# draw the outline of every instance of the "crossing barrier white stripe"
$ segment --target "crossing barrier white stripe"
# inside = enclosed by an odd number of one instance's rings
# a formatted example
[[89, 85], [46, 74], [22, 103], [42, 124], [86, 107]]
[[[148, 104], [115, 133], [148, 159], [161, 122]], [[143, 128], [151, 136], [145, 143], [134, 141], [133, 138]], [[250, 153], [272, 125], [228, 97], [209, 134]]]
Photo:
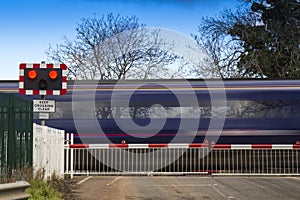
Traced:
[[284, 145], [276, 144], [278, 145], [273, 144], [272, 147], [272, 149], [293, 149], [293, 145]]
[[148, 144], [129, 144], [128, 147], [130, 149], [136, 148], [137, 149], [144, 149], [148, 148]]
[[89, 144], [88, 147], [90, 149], [99, 149], [97, 148], [102, 149], [108, 149], [109, 148], [109, 144]]
[[215, 149], [231, 149], [231, 144], [215, 144], [210, 146], [212, 147], [210, 148]]
[[231, 149], [241, 150], [246, 149], [252, 149], [252, 145], [251, 144], [247, 145], [233, 145], [235, 144], [231, 145]]
[[177, 143], [179, 144], [174, 143], [170, 143], [169, 145], [168, 143], [168, 148], [189, 148], [189, 144], [181, 144]]

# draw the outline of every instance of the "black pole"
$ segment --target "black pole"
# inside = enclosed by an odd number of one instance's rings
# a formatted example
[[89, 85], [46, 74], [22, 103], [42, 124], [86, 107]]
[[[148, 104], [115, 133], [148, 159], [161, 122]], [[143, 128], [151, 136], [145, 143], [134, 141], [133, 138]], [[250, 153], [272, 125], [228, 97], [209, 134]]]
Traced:
[[[45, 119], [41, 119], [41, 126], [45, 126]], [[41, 99], [44, 100], [45, 100], [45, 95], [41, 95]]]
[[[44, 126], [45, 126], [45, 119], [41, 119], [41, 125]], [[41, 95], [41, 99], [44, 100], [45, 100], [45, 95]], [[41, 64], [45, 64], [45, 61], [41, 61]]]

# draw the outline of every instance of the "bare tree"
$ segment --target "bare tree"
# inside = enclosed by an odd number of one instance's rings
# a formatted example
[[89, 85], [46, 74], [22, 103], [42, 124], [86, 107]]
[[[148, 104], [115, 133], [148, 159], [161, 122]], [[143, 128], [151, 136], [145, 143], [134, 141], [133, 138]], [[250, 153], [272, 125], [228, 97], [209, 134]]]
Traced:
[[138, 78], [142, 79], [151, 78], [161, 78], [166, 73], [167, 69], [165, 66], [176, 60], [177, 56], [171, 52], [172, 47], [161, 39], [159, 37], [158, 31], [152, 31], [146, 30], [144, 24], [140, 24], [135, 16], [131, 17], [122, 17], [109, 14], [98, 19], [96, 17], [92, 18], [83, 19], [76, 29], [77, 35], [75, 40], [70, 40], [64, 37], [64, 42], [54, 47], [50, 46], [46, 53], [51, 60], [67, 63], [68, 65], [69, 78], [84, 79], [96, 79], [100, 80], [109, 79], [115, 79]]
[[245, 16], [246, 11], [243, 8], [234, 13], [230, 10], [225, 9], [221, 14], [222, 15], [218, 18], [209, 17], [203, 18], [201, 23], [198, 27], [198, 32], [201, 33], [197, 35], [193, 35], [199, 46], [206, 50], [208, 54], [213, 60], [214, 65], [220, 70], [222, 78], [235, 77], [241, 76], [236, 67], [241, 55], [244, 51], [243, 47], [240, 44], [240, 39], [232, 37], [229, 33], [229, 31], [234, 25], [237, 21], [243, 21], [244, 24], [246, 20], [248, 20]]
[[206, 48], [225, 77], [243, 77], [260, 78], [264, 77], [273, 78], [296, 78], [300, 76], [299, 63], [300, 51], [299, 44], [300, 32], [299, 30], [300, 4], [298, 0], [287, 0], [283, 1], [273, 0], [244, 0], [236, 13], [229, 10], [224, 10], [218, 18], [203, 18], [199, 27], [199, 35], [194, 36], [197, 42], [202, 46]]

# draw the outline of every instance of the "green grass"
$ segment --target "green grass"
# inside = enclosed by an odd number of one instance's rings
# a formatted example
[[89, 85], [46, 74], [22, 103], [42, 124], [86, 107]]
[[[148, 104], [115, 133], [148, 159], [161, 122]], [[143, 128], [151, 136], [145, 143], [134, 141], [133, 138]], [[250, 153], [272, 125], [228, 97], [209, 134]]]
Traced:
[[60, 177], [54, 173], [50, 177], [46, 177], [43, 168], [34, 173], [32, 167], [24, 167], [14, 171], [12, 175], [8, 173], [1, 177], [0, 183], [10, 183], [18, 181], [23, 180], [29, 183], [30, 187], [25, 190], [30, 196], [29, 200], [59, 200], [63, 199], [66, 200], [73, 199], [72, 194], [72, 181]]
[[47, 182], [42, 179], [36, 179], [29, 181], [30, 185], [30, 186], [26, 191], [30, 196], [29, 200], [59, 200], [63, 199], [63, 194], [57, 191], [51, 184]]

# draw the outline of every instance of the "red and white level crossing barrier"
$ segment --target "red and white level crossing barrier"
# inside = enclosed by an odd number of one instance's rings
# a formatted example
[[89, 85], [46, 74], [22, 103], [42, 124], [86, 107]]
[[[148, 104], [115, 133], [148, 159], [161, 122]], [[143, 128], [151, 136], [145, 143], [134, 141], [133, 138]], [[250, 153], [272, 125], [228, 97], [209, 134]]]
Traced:
[[[63, 95], [67, 93], [67, 79], [66, 72], [67, 66], [64, 64], [50, 64], [40, 63], [42, 64], [36, 63], [23, 63], [19, 65], [19, 93], [25, 95]], [[26, 68], [39, 69], [61, 69], [62, 73], [62, 82], [61, 89], [59, 90], [28, 90], [24, 89], [24, 72]]]
[[241, 144], [217, 144], [209, 146], [207, 143], [199, 143], [183, 144], [171, 143], [169, 144], [72, 144], [68, 145], [70, 149], [71, 148], [75, 149], [79, 148], [86, 149], [103, 149], [118, 148], [139, 149], [161, 148], [170, 148], [168, 149], [175, 148], [209, 148], [209, 147], [213, 150], [218, 150], [222, 149], [226, 150], [241, 150], [270, 149], [300, 149], [300, 144]]
[[67, 142], [72, 142], [65, 145], [66, 165], [65, 174], [70, 174], [72, 176], [76, 174], [81, 175], [102, 175], [139, 174], [143, 175], [162, 174], [170, 174], [174, 175], [183, 174], [220, 174], [257, 175], [300, 175], [300, 144], [220, 144], [198, 143], [191, 143], [149, 144], [130, 144], [126, 143], [112, 144], [73, 144], [72, 136]]
[[71, 144], [70, 143], [69, 148], [78, 149], [78, 148], [85, 149], [102, 149], [119, 148], [138, 149], [142, 149], [161, 148], [167, 148], [171, 149], [178, 148], [208, 148], [208, 144], [202, 143], [183, 144], [175, 143], [172, 143], [168, 144]]
[[264, 149], [300, 149], [300, 145], [298, 144], [244, 144], [242, 145], [238, 144], [214, 144], [216, 145], [211, 145], [211, 148], [214, 149], [225, 149], [236, 150], [247, 150]]

